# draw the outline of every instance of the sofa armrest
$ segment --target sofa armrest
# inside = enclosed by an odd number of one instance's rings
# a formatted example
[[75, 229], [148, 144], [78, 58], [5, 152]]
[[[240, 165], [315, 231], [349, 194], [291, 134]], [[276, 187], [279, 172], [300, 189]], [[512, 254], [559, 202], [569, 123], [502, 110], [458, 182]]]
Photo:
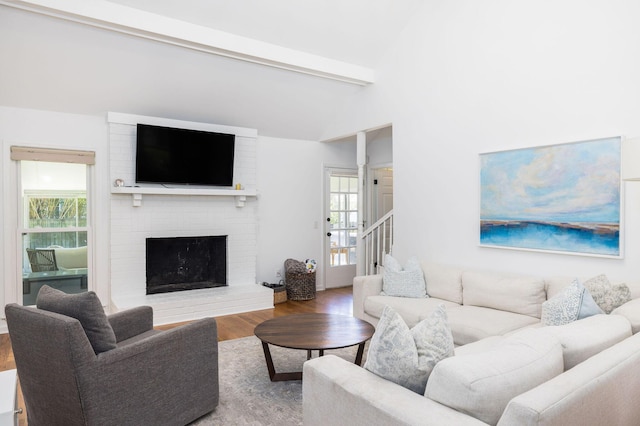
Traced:
[[640, 375], [640, 335], [634, 335], [588, 359], [560, 375], [512, 399], [507, 406], [497, 426], [524, 425], [584, 425], [588, 424], [627, 425], [637, 424], [640, 417], [640, 405], [637, 400], [638, 382]]
[[382, 274], [375, 275], [357, 276], [353, 279], [353, 316], [360, 319], [366, 320], [364, 313], [364, 304], [367, 297], [370, 296], [379, 295], [382, 290], [383, 282]]
[[378, 376], [361, 367], [333, 355], [327, 355], [305, 362], [303, 369], [303, 421], [306, 426], [317, 426], [330, 424], [377, 425], [384, 426], [389, 425], [454, 426], [477, 426], [486, 424], [474, 418], [445, 406]]
[[[152, 335], [98, 355], [93, 363], [83, 365], [79, 372], [77, 381], [88, 404], [87, 409], [88, 424], [98, 424], [108, 418], [110, 424], [126, 424], [134, 417], [139, 424], [187, 424], [217, 407], [219, 398], [217, 325], [214, 318], [207, 318]], [[89, 402], [95, 400], [102, 403], [94, 405]], [[183, 398], [188, 394], [188, 401]]]
[[140, 306], [112, 314], [108, 316], [108, 320], [112, 327], [116, 337], [116, 341], [120, 342], [153, 329], [153, 309], [149, 306]]

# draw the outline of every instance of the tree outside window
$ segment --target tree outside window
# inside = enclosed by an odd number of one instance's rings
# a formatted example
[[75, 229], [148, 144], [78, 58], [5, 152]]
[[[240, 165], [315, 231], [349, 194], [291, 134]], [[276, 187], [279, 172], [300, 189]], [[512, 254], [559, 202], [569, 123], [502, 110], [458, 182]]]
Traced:
[[[86, 193], [53, 194], [49, 195], [41, 193], [35, 194], [26, 194], [25, 199], [28, 211], [28, 228], [32, 229], [47, 228], [81, 228], [87, 226], [87, 206]], [[55, 245], [65, 247], [77, 247], [87, 245], [87, 231], [79, 231], [75, 232], [45, 233], [31, 234], [30, 243], [31, 248], [40, 247], [47, 247]]]

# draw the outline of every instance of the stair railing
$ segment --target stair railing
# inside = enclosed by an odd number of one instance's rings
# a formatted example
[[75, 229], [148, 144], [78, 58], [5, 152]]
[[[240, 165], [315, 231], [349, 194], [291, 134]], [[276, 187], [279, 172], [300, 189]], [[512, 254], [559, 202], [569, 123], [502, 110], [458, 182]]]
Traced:
[[376, 274], [380, 272], [380, 267], [383, 266], [385, 254], [391, 254], [393, 243], [393, 210], [391, 210], [363, 232], [361, 237], [363, 241], [364, 253], [364, 275]]

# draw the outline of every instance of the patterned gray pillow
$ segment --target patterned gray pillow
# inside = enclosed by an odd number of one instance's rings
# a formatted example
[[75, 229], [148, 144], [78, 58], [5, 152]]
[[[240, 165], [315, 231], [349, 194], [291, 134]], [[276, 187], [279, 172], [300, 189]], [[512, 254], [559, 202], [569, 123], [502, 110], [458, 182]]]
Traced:
[[630, 288], [625, 283], [612, 285], [604, 273], [586, 281], [584, 285], [591, 294], [598, 305], [605, 313], [609, 314], [616, 308], [631, 300]]
[[96, 354], [116, 348], [116, 339], [115, 334], [108, 320], [101, 303], [96, 294], [92, 291], [74, 294], [68, 294], [44, 284], [39, 291], [36, 301], [37, 308], [64, 315], [75, 318], [80, 322]]
[[552, 326], [564, 325], [583, 318], [594, 315], [603, 313], [594, 300], [587, 289], [575, 278], [570, 285], [566, 287], [563, 291], [542, 304], [542, 312], [541, 321], [543, 325]]
[[381, 294], [383, 295], [405, 297], [414, 297], [419, 298], [428, 297], [426, 291], [426, 285], [422, 269], [418, 260], [416, 257], [411, 257], [403, 268], [399, 262], [389, 254], [387, 254], [384, 261], [383, 286]]
[[384, 378], [407, 388], [419, 394], [424, 394], [425, 389], [428, 378], [437, 362], [454, 355], [454, 344], [444, 305], [441, 305], [425, 319], [410, 329], [398, 313], [388, 306], [385, 307], [373, 337], [370, 343], [366, 361], [364, 368]]

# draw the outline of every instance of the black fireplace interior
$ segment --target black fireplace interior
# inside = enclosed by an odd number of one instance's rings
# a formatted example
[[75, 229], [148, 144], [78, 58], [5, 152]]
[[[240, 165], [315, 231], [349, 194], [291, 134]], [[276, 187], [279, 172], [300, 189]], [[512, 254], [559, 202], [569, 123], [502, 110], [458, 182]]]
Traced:
[[181, 237], [165, 238], [147, 238], [146, 243], [146, 275], [147, 281], [146, 294], [153, 294], [187, 290], [227, 286], [227, 235], [224, 236]]

